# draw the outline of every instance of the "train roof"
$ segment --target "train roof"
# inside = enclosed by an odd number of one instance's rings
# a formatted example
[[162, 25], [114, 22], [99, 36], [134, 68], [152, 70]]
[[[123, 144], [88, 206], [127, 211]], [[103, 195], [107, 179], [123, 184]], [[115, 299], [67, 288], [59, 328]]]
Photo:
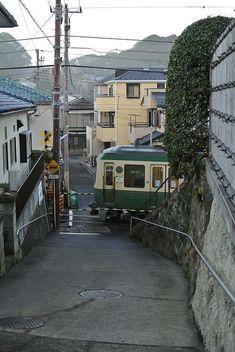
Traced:
[[159, 161], [166, 162], [167, 160], [167, 154], [165, 150], [163, 148], [159, 147], [155, 147], [126, 145], [118, 145], [120, 146], [111, 147], [107, 149], [106, 149], [99, 155], [97, 159], [100, 160], [124, 160], [145, 161]]

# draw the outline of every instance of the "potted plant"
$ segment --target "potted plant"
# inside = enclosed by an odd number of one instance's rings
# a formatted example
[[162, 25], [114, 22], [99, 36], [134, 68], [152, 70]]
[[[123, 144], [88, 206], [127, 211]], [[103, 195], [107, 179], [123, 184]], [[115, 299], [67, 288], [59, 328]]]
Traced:
[[6, 193], [4, 192], [9, 192], [9, 184], [7, 183], [0, 183], [0, 195]]

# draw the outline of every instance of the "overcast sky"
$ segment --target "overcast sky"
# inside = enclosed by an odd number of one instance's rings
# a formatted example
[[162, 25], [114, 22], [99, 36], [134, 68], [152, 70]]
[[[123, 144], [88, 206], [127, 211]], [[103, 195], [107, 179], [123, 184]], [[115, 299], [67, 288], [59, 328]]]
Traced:
[[[110, 37], [127, 39], [131, 38], [140, 40], [150, 35], [155, 34], [166, 37], [172, 34], [180, 35], [185, 28], [192, 23], [202, 18], [220, 15], [234, 17], [233, 1], [228, 0], [139, 0], [62, 0], [62, 5], [68, 4], [69, 9], [74, 10], [82, 6], [82, 13], [70, 14], [71, 18], [71, 40], [70, 59], [96, 51], [102, 53], [110, 50], [131, 48], [136, 42], [125, 40], [118, 40], [78, 38], [73, 38], [73, 35], [103, 37]], [[2, 29], [3, 32], [8, 32], [17, 39], [24, 39], [45, 36], [39, 28], [40, 27], [46, 35], [51, 37], [43, 40], [33, 39], [21, 42], [32, 57], [33, 64], [36, 64], [36, 58], [35, 49], [45, 50], [40, 54], [45, 56], [45, 64], [53, 64], [54, 23], [55, 21], [53, 13], [50, 12], [50, 4], [53, 10], [55, 5], [56, 0], [0, 0], [17, 21], [18, 27], [11, 29]], [[37, 21], [38, 27], [32, 19], [31, 16]], [[23, 3], [31, 15], [27, 11], [22, 4]]]

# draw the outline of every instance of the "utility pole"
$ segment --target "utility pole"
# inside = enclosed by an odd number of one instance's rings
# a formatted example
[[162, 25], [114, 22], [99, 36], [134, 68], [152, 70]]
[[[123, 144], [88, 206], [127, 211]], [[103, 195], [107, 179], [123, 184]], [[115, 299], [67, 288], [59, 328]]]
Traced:
[[[61, 63], [60, 52], [61, 27], [62, 11], [61, 0], [56, 0], [55, 13], [55, 33], [54, 56], [54, 74], [53, 97], [53, 158], [55, 162], [59, 165], [60, 151], [60, 109], [61, 111], [60, 102], [60, 67]], [[54, 228], [58, 230], [60, 223], [60, 188], [59, 169], [58, 171], [58, 178], [54, 179], [54, 197], [53, 206]]]
[[40, 51], [39, 49], [35, 49], [36, 53], [36, 66], [37, 64], [36, 73], [35, 81], [36, 85], [36, 89], [40, 88], [39, 87], [39, 67], [42, 62], [44, 62], [44, 57], [40, 56], [42, 57], [38, 56], [40, 55]]
[[64, 151], [64, 174], [65, 188], [67, 192], [68, 196], [68, 204], [69, 202], [70, 183], [69, 176], [69, 151], [68, 144], [69, 132], [68, 128], [69, 122], [69, 113], [68, 90], [68, 80], [69, 66], [68, 68], [69, 62], [68, 49], [70, 45], [70, 40], [69, 35], [70, 27], [68, 6], [66, 3], [64, 11], [64, 32], [65, 38], [64, 61], [64, 76], [65, 74], [64, 83], [64, 115], [63, 134], [65, 137], [63, 141]]
[[[68, 91], [68, 87], [69, 65], [69, 60], [68, 51], [70, 44], [70, 39], [69, 35], [70, 31], [70, 26], [69, 13], [82, 13], [81, 6], [76, 10], [72, 11], [68, 9], [68, 5], [65, 3], [64, 14], [64, 39], [65, 43], [64, 54], [64, 76], [65, 74], [64, 83], [64, 112], [63, 135], [63, 143], [64, 149], [63, 147], [64, 157], [64, 178], [66, 190], [69, 194], [70, 189], [69, 172], [69, 149], [68, 145], [69, 133], [69, 110]], [[68, 201], [69, 203], [69, 198]]]

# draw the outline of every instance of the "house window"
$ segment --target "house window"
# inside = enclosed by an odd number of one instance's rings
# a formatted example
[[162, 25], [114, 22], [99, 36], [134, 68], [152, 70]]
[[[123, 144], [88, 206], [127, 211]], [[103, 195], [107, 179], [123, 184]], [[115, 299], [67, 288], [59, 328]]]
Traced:
[[152, 111], [150, 110], [148, 110], [148, 126], [152, 126], [153, 125], [152, 116]]
[[3, 164], [3, 172], [4, 174], [7, 170], [8, 172], [8, 146], [7, 142], [3, 144], [2, 147]]
[[129, 83], [128, 85], [127, 83], [127, 98], [139, 98], [140, 96], [140, 84], [133, 83]]
[[157, 111], [156, 122], [156, 126], [160, 128], [161, 128], [161, 112], [159, 111]]
[[163, 167], [159, 167], [157, 166], [152, 168], [152, 187], [157, 188], [158, 188], [162, 185], [163, 181]]
[[114, 112], [110, 112], [109, 111], [108, 116], [109, 124], [108, 122], [109, 127], [112, 127], [113, 129], [114, 125], [114, 119], [115, 113]]
[[165, 89], [165, 82], [157, 82], [157, 89]]
[[14, 138], [10, 140], [10, 158], [11, 164], [12, 166], [15, 162], [16, 164], [17, 159], [16, 148], [16, 137], [14, 137]]
[[4, 137], [6, 141], [7, 139], [7, 127], [4, 127]]
[[140, 188], [144, 188], [145, 186], [145, 166], [143, 165], [125, 165], [124, 170], [124, 185], [125, 187]]
[[108, 94], [109, 96], [113, 96], [113, 92], [114, 94], [113, 89], [113, 85], [112, 85], [108, 87]]

